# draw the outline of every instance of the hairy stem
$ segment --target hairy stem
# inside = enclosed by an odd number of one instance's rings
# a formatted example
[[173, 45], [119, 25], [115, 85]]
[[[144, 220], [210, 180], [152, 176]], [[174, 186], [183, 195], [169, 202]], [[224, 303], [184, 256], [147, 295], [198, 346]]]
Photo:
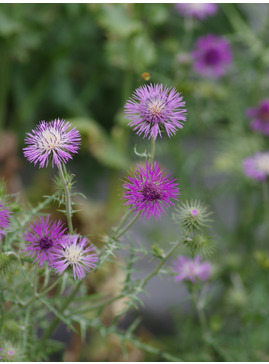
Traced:
[[61, 178], [64, 186], [65, 194], [66, 214], [69, 231], [70, 234], [73, 234], [72, 215], [72, 205], [71, 196], [70, 192], [71, 192], [69, 188], [64, 174], [63, 169], [61, 164], [60, 163], [58, 167], [59, 169], [60, 176]]

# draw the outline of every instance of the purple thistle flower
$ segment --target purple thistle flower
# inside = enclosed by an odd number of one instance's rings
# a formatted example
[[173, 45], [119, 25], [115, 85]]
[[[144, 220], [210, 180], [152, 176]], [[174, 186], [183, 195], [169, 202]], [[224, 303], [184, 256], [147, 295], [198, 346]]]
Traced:
[[57, 166], [61, 163], [67, 163], [68, 159], [72, 159], [72, 153], [77, 153], [80, 143], [81, 138], [78, 130], [74, 128], [67, 130], [71, 127], [70, 123], [59, 119], [49, 122], [42, 121], [37, 125], [36, 129], [32, 130], [32, 134], [28, 132], [25, 142], [29, 146], [23, 148], [25, 157], [35, 165], [39, 162], [39, 168], [46, 167], [51, 159], [53, 168], [55, 163]]
[[66, 235], [64, 239], [60, 243], [61, 247], [57, 251], [55, 257], [54, 267], [56, 271], [59, 275], [63, 273], [70, 266], [73, 270], [74, 279], [83, 279], [86, 275], [85, 271], [89, 272], [96, 267], [98, 260], [96, 253], [89, 253], [96, 249], [94, 245], [88, 246], [89, 241], [84, 237], [77, 235]]
[[228, 68], [232, 62], [233, 58], [229, 42], [225, 38], [211, 34], [201, 37], [197, 40], [194, 51], [192, 52], [192, 56], [194, 60], [194, 69], [200, 74], [205, 76], [214, 77], [218, 77], [222, 76], [226, 73]]
[[217, 5], [213, 3], [177, 3], [175, 5], [180, 14], [186, 17], [190, 17], [197, 18], [201, 20], [205, 19], [206, 17], [214, 15], [217, 11]]
[[6, 234], [6, 229], [8, 229], [10, 225], [10, 221], [9, 220], [11, 212], [10, 211], [4, 204], [2, 200], [0, 203], [0, 239], [2, 239]]
[[256, 180], [265, 181], [266, 179], [269, 175], [269, 152], [264, 152], [266, 153], [257, 153], [254, 155], [244, 159], [243, 162], [243, 168], [246, 175], [246, 176]]
[[186, 109], [182, 109], [185, 105], [183, 99], [174, 87], [168, 87], [161, 84], [151, 84], [142, 86], [135, 90], [131, 98], [125, 103], [125, 116], [131, 120], [129, 124], [136, 131], [138, 135], [144, 134], [144, 136], [149, 138], [153, 137], [156, 139], [158, 134], [162, 137], [162, 132], [165, 130], [169, 137], [176, 133], [177, 128], [183, 128], [183, 121], [185, 121], [185, 115]]
[[47, 218], [40, 217], [38, 222], [34, 222], [33, 224], [30, 224], [30, 229], [21, 237], [28, 242], [23, 252], [28, 256], [35, 258], [33, 262], [38, 262], [41, 267], [44, 261], [48, 262], [49, 266], [53, 265], [54, 258], [54, 254], [60, 246], [61, 239], [63, 238], [66, 229], [61, 221], [50, 221], [48, 215]]
[[257, 131], [266, 135], [269, 135], [269, 99], [264, 99], [266, 100], [262, 100], [258, 106], [259, 107], [253, 108], [249, 108], [247, 111], [247, 116], [252, 119], [250, 126], [253, 130]]
[[212, 267], [210, 263], [206, 261], [201, 263], [201, 257], [197, 256], [193, 259], [179, 255], [176, 261], [174, 261], [174, 267], [173, 269], [176, 274], [174, 278], [175, 282], [179, 282], [183, 280], [188, 280], [195, 283], [197, 279], [204, 281], [208, 280], [210, 278], [212, 271]]
[[175, 205], [170, 199], [176, 199], [179, 194], [179, 189], [175, 179], [170, 179], [170, 175], [163, 177], [164, 170], [161, 170], [158, 163], [156, 162], [152, 165], [147, 162], [145, 168], [139, 165], [137, 170], [134, 173], [134, 177], [128, 177], [128, 181], [123, 184], [124, 191], [123, 198], [127, 200], [124, 204], [126, 205], [130, 205], [130, 208], [137, 212], [141, 212], [141, 217], [144, 216], [148, 219], [152, 215], [159, 219], [162, 213], [166, 213], [164, 208], [168, 208], [170, 204]]

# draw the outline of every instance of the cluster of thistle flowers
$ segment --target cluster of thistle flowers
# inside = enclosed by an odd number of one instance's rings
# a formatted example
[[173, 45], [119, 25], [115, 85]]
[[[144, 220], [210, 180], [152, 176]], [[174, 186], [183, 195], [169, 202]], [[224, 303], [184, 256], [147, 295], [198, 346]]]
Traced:
[[[258, 152], [251, 156], [244, 159], [243, 162], [243, 168], [245, 173], [247, 177], [260, 181], [266, 181], [269, 175], [269, 150], [264, 152]], [[269, 137], [269, 99], [263, 99], [256, 108], [254, 107], [247, 110], [246, 115], [251, 119], [250, 126], [251, 129], [256, 132], [264, 135]]]
[[[194, 70], [200, 75], [217, 79], [226, 74], [233, 62], [233, 57], [229, 41], [225, 37], [213, 34], [208, 34], [198, 38], [195, 43], [194, 48], [191, 54]], [[180, 3], [175, 5], [177, 10], [183, 17], [188, 18], [197, 19], [200, 21], [206, 19], [208, 16], [212, 16], [216, 14], [218, 9], [217, 5], [213, 3]], [[178, 59], [180, 63], [189, 63], [189, 56], [186, 54], [179, 54]]]
[[[71, 268], [75, 279], [81, 279], [85, 277], [86, 272], [96, 267], [98, 257], [94, 251], [95, 247], [89, 243], [88, 239], [78, 234], [66, 234], [67, 229], [61, 221], [51, 220], [49, 216], [45, 218], [41, 216], [35, 222], [31, 223], [28, 229], [22, 237], [26, 242], [25, 246], [22, 251], [26, 256], [30, 256], [33, 260], [41, 266], [46, 262], [50, 268], [55, 270], [60, 276], [66, 269]], [[59, 169], [71, 158], [73, 153], [77, 153], [81, 140], [79, 132], [74, 128], [70, 129], [70, 123], [58, 119], [50, 122], [41, 121], [31, 133], [27, 133], [25, 141], [27, 145], [24, 149], [24, 154], [27, 159], [35, 164], [39, 164], [40, 168], [48, 166], [51, 161], [53, 167], [55, 164]], [[0, 237], [2, 238], [6, 233], [10, 224], [10, 212], [3, 202], [0, 203]]]
[[[154, 143], [157, 137], [165, 133], [170, 137], [176, 133], [177, 129], [181, 129], [185, 120], [186, 109], [184, 109], [185, 103], [179, 93], [173, 87], [169, 88], [160, 84], [149, 84], [136, 89], [132, 96], [125, 105], [125, 116], [130, 119], [129, 125], [140, 135], [153, 139]], [[153, 216], [158, 219], [165, 213], [167, 208], [172, 205], [175, 206], [173, 201], [178, 199], [179, 193], [179, 188], [175, 179], [171, 179], [169, 175], [164, 177], [164, 170], [161, 170], [159, 163], [146, 162], [146, 167], [140, 165], [124, 185], [124, 193], [123, 198], [126, 200], [125, 204], [129, 206], [132, 210], [147, 218]], [[197, 280], [207, 280], [211, 274], [211, 265], [207, 262], [202, 262], [200, 256], [195, 256], [191, 258], [179, 256], [174, 269], [176, 281], [187, 280], [194, 282]], [[199, 229], [201, 225], [207, 221], [207, 214], [203, 206], [195, 202], [190, 205], [183, 206], [187, 212], [187, 216], [183, 216], [187, 230], [191, 232], [195, 229]], [[198, 235], [193, 241], [193, 246], [202, 247], [203, 243]], [[182, 220], [181, 211], [178, 211], [177, 218]], [[194, 252], [199, 249], [193, 249]]]

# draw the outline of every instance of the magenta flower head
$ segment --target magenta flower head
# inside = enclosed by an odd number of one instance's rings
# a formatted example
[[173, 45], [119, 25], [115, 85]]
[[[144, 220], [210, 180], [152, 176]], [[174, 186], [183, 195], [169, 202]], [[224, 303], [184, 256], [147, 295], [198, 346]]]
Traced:
[[83, 279], [86, 275], [86, 271], [90, 272], [90, 271], [96, 267], [98, 260], [96, 253], [90, 253], [96, 249], [94, 245], [88, 245], [89, 241], [84, 237], [77, 235], [66, 235], [64, 239], [60, 242], [61, 246], [57, 251], [55, 256], [56, 258], [54, 264], [55, 269], [58, 274], [62, 274], [66, 269], [70, 267], [73, 271], [74, 279]]
[[128, 177], [128, 181], [122, 185], [125, 190], [122, 198], [128, 200], [123, 204], [128, 205], [136, 212], [141, 212], [141, 217], [144, 216], [148, 219], [151, 216], [155, 216], [156, 218], [160, 218], [161, 214], [165, 213], [165, 209], [174, 204], [170, 199], [177, 199], [179, 193], [179, 189], [175, 179], [170, 179], [170, 175], [163, 176], [165, 170], [161, 170], [158, 163], [155, 161], [153, 165], [146, 162], [146, 169], [139, 165], [137, 170], [134, 173], [134, 177]]
[[23, 148], [25, 157], [35, 165], [39, 162], [39, 168], [47, 167], [50, 160], [53, 168], [55, 163], [57, 166], [61, 163], [67, 163], [68, 159], [72, 159], [72, 154], [77, 152], [79, 148], [81, 138], [78, 130], [74, 128], [67, 130], [71, 127], [70, 123], [59, 119], [49, 122], [41, 121], [31, 133], [27, 133], [27, 136], [24, 142], [29, 146]]
[[175, 4], [176, 8], [181, 15], [185, 17], [192, 18], [197, 18], [201, 20], [205, 19], [206, 17], [214, 15], [217, 11], [217, 5], [213, 3], [179, 3]]
[[2, 200], [0, 203], [0, 239], [2, 239], [6, 234], [6, 229], [8, 229], [10, 225], [10, 216], [11, 212], [10, 211], [5, 205]]
[[200, 74], [204, 76], [213, 77], [217, 78], [223, 76], [227, 71], [232, 62], [233, 58], [229, 42], [224, 38], [220, 36], [210, 34], [203, 37], [201, 37], [197, 40], [194, 51], [193, 50], [192, 55], [194, 62], [194, 69]]
[[194, 283], [198, 280], [207, 281], [210, 277], [212, 273], [212, 267], [210, 263], [206, 261], [204, 262], [201, 261], [201, 257], [197, 256], [193, 259], [179, 255], [176, 261], [174, 261], [174, 267], [173, 269], [176, 275], [175, 274], [174, 281], [179, 282], [185, 280], [190, 281]]
[[136, 131], [138, 135], [142, 134], [150, 139], [152, 136], [155, 140], [158, 135], [162, 136], [162, 132], [165, 130], [169, 137], [177, 132], [175, 130], [183, 128], [183, 121], [185, 121], [185, 115], [186, 109], [183, 109], [185, 103], [180, 95], [175, 88], [164, 86], [161, 84], [151, 84], [142, 86], [135, 90], [131, 98], [125, 103], [125, 116], [131, 120], [129, 124]]
[[247, 116], [252, 119], [252, 121], [250, 125], [251, 129], [252, 129], [266, 135], [269, 135], [269, 99], [266, 99], [261, 101], [259, 105], [255, 108], [249, 108], [247, 111]]
[[258, 153], [243, 160], [243, 168], [245, 173], [247, 177], [261, 181], [265, 181], [266, 179], [269, 175], [269, 152], [265, 152], [263, 153]]
[[21, 237], [28, 242], [23, 252], [28, 256], [35, 258], [33, 262], [38, 262], [39, 265], [42, 266], [44, 261], [46, 261], [50, 267], [53, 265], [54, 258], [54, 254], [59, 246], [59, 244], [64, 235], [66, 228], [64, 228], [63, 223], [59, 221], [50, 221], [49, 215], [47, 218], [41, 217], [40, 216], [39, 221], [30, 224], [30, 229]]

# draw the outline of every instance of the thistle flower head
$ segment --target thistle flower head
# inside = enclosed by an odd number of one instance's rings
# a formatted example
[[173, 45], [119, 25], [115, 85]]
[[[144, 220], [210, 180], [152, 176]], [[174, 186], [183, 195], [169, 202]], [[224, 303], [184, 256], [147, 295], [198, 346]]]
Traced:
[[150, 164], [146, 162], [146, 169], [139, 165], [137, 170], [134, 173], [134, 177], [129, 177], [127, 182], [123, 184], [124, 191], [123, 198], [127, 200], [124, 204], [130, 206], [130, 208], [137, 212], [140, 212], [142, 217], [144, 216], [147, 218], [154, 215], [156, 218], [160, 218], [161, 214], [165, 213], [165, 209], [174, 204], [171, 200], [177, 198], [179, 194], [179, 189], [175, 179], [170, 179], [170, 175], [164, 176], [164, 170], [161, 170], [158, 163]]
[[162, 132], [165, 130], [169, 137], [177, 132], [175, 130], [183, 128], [183, 123], [185, 120], [186, 109], [183, 109], [185, 103], [180, 95], [175, 88], [164, 86], [161, 84], [152, 84], [143, 86], [136, 89], [131, 98], [125, 103], [125, 116], [131, 120], [129, 124], [139, 135], [144, 134], [144, 137], [152, 138], [156, 139], [158, 135], [162, 136]]
[[197, 40], [194, 51], [193, 50], [192, 55], [194, 62], [194, 69], [200, 74], [204, 76], [215, 77], [219, 77], [224, 75], [227, 71], [232, 62], [233, 57], [231, 51], [229, 42], [225, 38], [211, 34], [201, 37]]
[[252, 130], [259, 132], [266, 135], [269, 135], [269, 99], [263, 99], [257, 107], [253, 108], [249, 108], [247, 111], [247, 115], [250, 119], [251, 117], [251, 122], [250, 126]]
[[0, 203], [0, 239], [1, 239], [5, 236], [7, 231], [5, 231], [9, 228], [10, 224], [10, 215], [11, 213], [8, 207], [6, 207], [2, 200]]
[[254, 155], [244, 159], [243, 162], [243, 168], [245, 173], [247, 177], [258, 180], [263, 181], [267, 180], [266, 179], [269, 175], [269, 152], [266, 152], [262, 153], [257, 153]]
[[176, 261], [174, 261], [174, 267], [173, 269], [175, 274], [174, 280], [177, 282], [184, 280], [190, 281], [196, 283], [197, 279], [200, 280], [205, 281], [209, 279], [211, 275], [212, 271], [212, 267], [210, 263], [206, 261], [202, 262], [199, 256], [194, 257], [193, 259], [179, 255]]
[[55, 257], [54, 268], [58, 274], [62, 274], [66, 269], [70, 267], [73, 271], [74, 279], [83, 279], [86, 275], [86, 271], [89, 272], [96, 267], [96, 263], [98, 262], [98, 258], [95, 252], [92, 252], [96, 249], [94, 245], [89, 245], [89, 241], [84, 237], [77, 235], [66, 235], [64, 239], [60, 243], [61, 247], [56, 251]]
[[176, 211], [173, 215], [174, 222], [184, 229], [187, 232], [194, 232], [198, 230], [201, 230], [208, 225], [208, 223], [212, 221], [210, 218], [211, 212], [209, 212], [207, 207], [199, 201], [189, 201], [191, 202], [186, 201], [185, 203], [181, 203], [179, 207], [174, 211]]
[[38, 262], [41, 267], [45, 261], [52, 267], [54, 259], [54, 254], [59, 247], [60, 242], [63, 237], [66, 230], [63, 225], [62, 221], [50, 221], [49, 215], [47, 218], [40, 217], [38, 221], [30, 225], [29, 229], [22, 237], [27, 243], [25, 249], [22, 251], [25, 252], [27, 256], [34, 258], [34, 262]]
[[2, 349], [0, 353], [2, 357], [1, 359], [6, 362], [22, 362], [24, 358], [23, 352], [19, 346], [18, 346], [14, 343], [10, 341], [3, 341], [2, 345]]
[[207, 257], [211, 255], [215, 250], [216, 246], [214, 242], [211, 238], [204, 234], [195, 234], [190, 238], [186, 239], [185, 243], [191, 250], [194, 254], [202, 255], [203, 257]]
[[190, 17], [197, 18], [201, 20], [205, 19], [206, 17], [214, 15], [217, 11], [217, 5], [213, 3], [176, 3], [175, 6], [179, 13], [185, 17]]
[[52, 168], [56, 163], [57, 167], [61, 163], [65, 163], [70, 159], [72, 159], [72, 154], [78, 151], [81, 139], [78, 130], [75, 128], [70, 129], [71, 125], [70, 123], [60, 119], [56, 119], [50, 122], [41, 121], [31, 133], [27, 133], [27, 136], [25, 140], [27, 147], [23, 148], [25, 157], [35, 165], [39, 163], [39, 168], [47, 167], [50, 160], [52, 163]]

